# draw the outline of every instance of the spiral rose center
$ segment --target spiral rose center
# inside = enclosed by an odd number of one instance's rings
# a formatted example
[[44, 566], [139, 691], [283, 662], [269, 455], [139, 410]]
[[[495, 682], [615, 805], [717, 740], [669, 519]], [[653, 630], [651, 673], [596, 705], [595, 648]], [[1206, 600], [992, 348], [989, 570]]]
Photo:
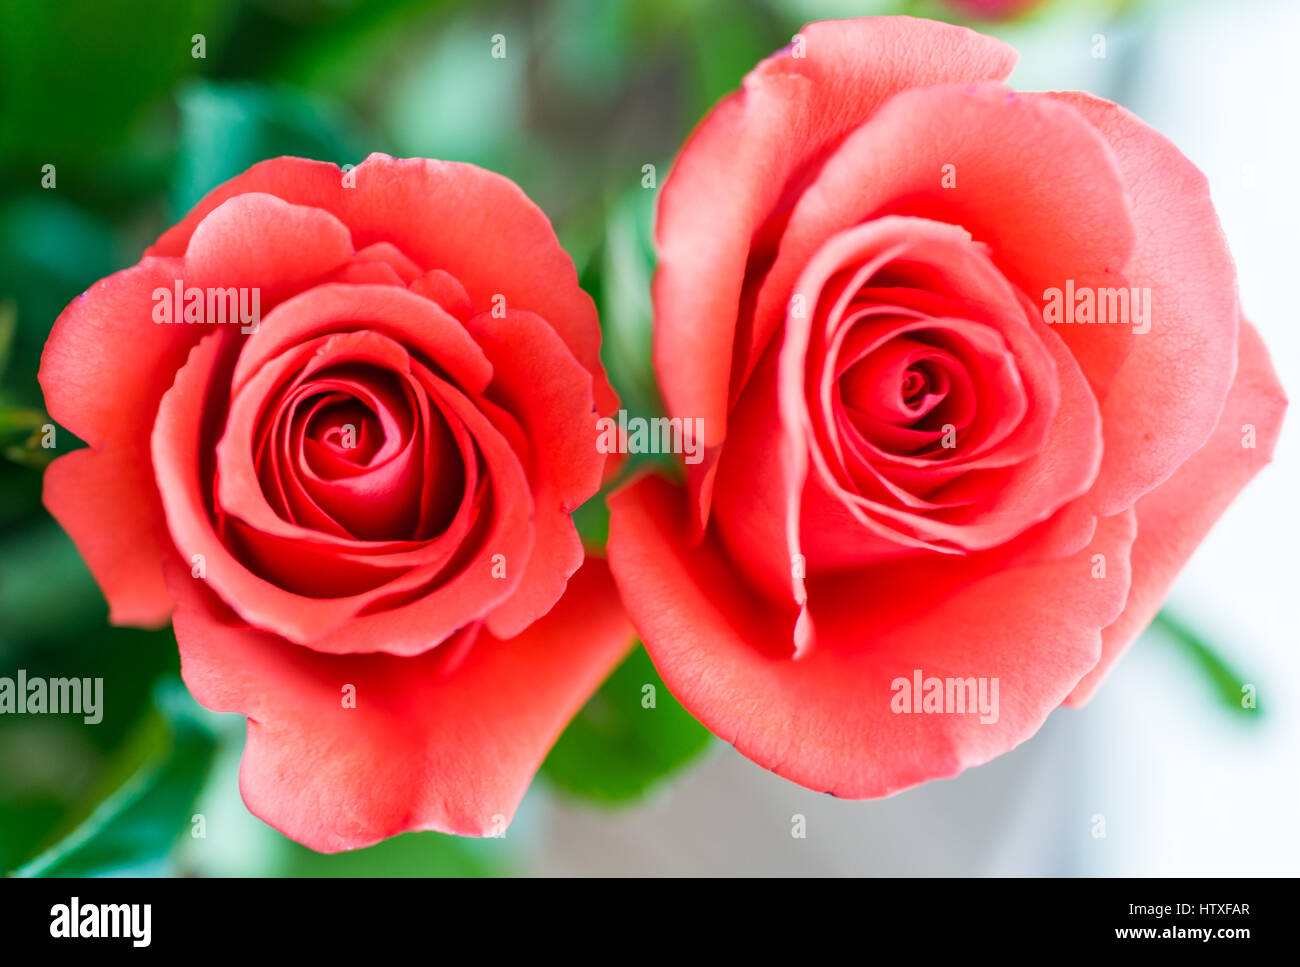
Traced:
[[895, 338], [848, 366], [839, 379], [840, 396], [850, 423], [866, 440], [885, 453], [913, 456], [943, 456], [949, 451], [943, 446], [945, 431], [950, 441], [970, 421], [974, 408], [974, 393], [961, 361], [951, 353], [926, 341], [922, 332], [914, 338]]
[[442, 406], [416, 378], [375, 365], [347, 362], [308, 374], [264, 412], [263, 428], [255, 446], [255, 461], [262, 489], [273, 509], [290, 522], [363, 541], [430, 540], [445, 530], [461, 507], [467, 484], [467, 458]]
[[377, 415], [359, 400], [349, 398], [341, 394], [331, 394], [322, 399], [316, 411], [309, 421], [306, 434], [309, 445], [309, 452], [323, 450], [332, 457], [360, 467], [368, 464], [385, 441], [385, 435]]
[[910, 407], [915, 408], [920, 405], [921, 398], [930, 384], [930, 375], [923, 367], [915, 366], [908, 370], [903, 379], [901, 390], [904, 402]]

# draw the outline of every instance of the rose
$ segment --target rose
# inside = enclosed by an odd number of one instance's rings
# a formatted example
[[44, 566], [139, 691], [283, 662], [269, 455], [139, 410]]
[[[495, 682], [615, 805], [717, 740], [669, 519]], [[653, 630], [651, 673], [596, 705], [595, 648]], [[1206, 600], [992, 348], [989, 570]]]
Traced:
[[655, 364], [669, 415], [701, 430], [705, 459], [688, 467], [685, 491], [652, 477], [613, 497], [609, 559], [626, 606], [666, 684], [703, 723], [758, 763], [810, 788], [856, 798], [879, 796], [989, 760], [1032, 735], [1055, 706], [1082, 703], [1154, 614], [1178, 570], [1226, 505], [1271, 454], [1285, 404], [1263, 344], [1239, 314], [1234, 272], [1201, 175], [1161, 136], [1118, 106], [1081, 94], [1017, 94], [1002, 86], [1015, 54], [1000, 42], [963, 29], [904, 17], [811, 24], [713, 110], [683, 148], [658, 202]]
[[618, 405], [599, 362], [598, 320], [545, 216], [507, 179], [472, 166], [373, 155], [353, 171], [289, 157], [265, 162], [214, 190], [133, 267], [99, 282], [62, 312], [48, 340], [40, 375], [51, 416], [91, 444], [52, 463], [45, 478], [45, 503], [74, 538], [103, 589], [115, 623], [160, 625], [173, 610], [185, 681], [200, 703], [249, 716], [240, 787], [252, 812], [318, 851], [354, 848], [415, 828], [483, 836], [503, 831], [553, 738], [626, 649], [631, 634], [602, 561], [587, 561], [569, 513], [599, 488], [604, 457], [594, 448], [594, 419]]

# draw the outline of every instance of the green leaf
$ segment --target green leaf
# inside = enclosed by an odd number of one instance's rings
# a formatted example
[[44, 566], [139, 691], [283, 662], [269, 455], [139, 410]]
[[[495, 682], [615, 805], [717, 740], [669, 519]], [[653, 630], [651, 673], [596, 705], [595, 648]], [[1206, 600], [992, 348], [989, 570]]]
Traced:
[[[625, 192], [610, 209], [599, 244], [588, 258], [579, 280], [597, 306], [602, 328], [601, 360], [629, 418], [658, 418], [665, 414], [652, 363], [652, 307], [650, 287], [655, 265], [652, 230], [656, 192], [649, 188], [636, 187]], [[588, 548], [602, 548], [608, 535], [607, 494], [649, 465], [668, 476], [681, 475], [680, 458], [671, 453], [628, 453], [616, 479], [604, 490], [581, 506], [573, 515], [580, 534]]]
[[661, 411], [652, 364], [652, 309], [650, 287], [655, 265], [652, 235], [655, 190], [637, 187], [628, 191], [615, 203], [607, 219], [604, 238], [599, 255], [597, 304], [602, 322], [602, 356], [611, 380], [623, 397], [629, 411]]
[[643, 647], [638, 646], [593, 696], [566, 729], [543, 764], [541, 772], [553, 785], [574, 796], [610, 804], [638, 799], [657, 782], [695, 759], [710, 744], [711, 734], [680, 706], [664, 685]]
[[1254, 697], [1254, 690], [1247, 681], [1220, 656], [1216, 649], [1186, 623], [1166, 610], [1161, 610], [1152, 622], [1151, 630], [1178, 647], [1181, 653], [1193, 663], [1224, 708], [1240, 720], [1258, 720], [1262, 711], [1253, 703], [1244, 704], [1246, 694]]
[[132, 759], [145, 753], [145, 762], [74, 831], [14, 873], [23, 877], [81, 877], [107, 875], [157, 875], [166, 871], [166, 861], [182, 830], [189, 828], [190, 813], [212, 761], [216, 739], [201, 710], [177, 680], [165, 678], [155, 692], [155, 709], [134, 738]]
[[608, 540], [610, 515], [606, 501], [607, 491], [603, 490], [585, 502], [573, 512], [572, 518], [584, 546], [589, 551], [603, 552]]
[[[602, 327], [602, 361], [629, 417], [653, 418], [665, 414], [652, 362], [653, 313], [650, 287], [656, 263], [652, 235], [656, 192], [650, 188], [635, 187], [618, 198], [607, 215], [602, 241], [587, 263], [579, 281], [597, 305]], [[670, 474], [679, 472], [679, 459], [672, 454], [632, 454], [622, 472], [623, 480], [649, 462]]]

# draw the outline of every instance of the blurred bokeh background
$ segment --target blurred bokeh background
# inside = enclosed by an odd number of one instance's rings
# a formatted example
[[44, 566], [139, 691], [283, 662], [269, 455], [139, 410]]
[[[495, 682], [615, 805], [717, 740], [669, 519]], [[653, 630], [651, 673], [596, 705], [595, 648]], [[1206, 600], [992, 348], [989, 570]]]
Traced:
[[[1300, 463], [1294, 426], [1286, 426], [1276, 461], [1239, 499], [1188, 567], [1165, 613], [1085, 710], [1055, 712], [1039, 736], [993, 764], [877, 802], [845, 802], [809, 792], [765, 772], [710, 736], [660, 688], [657, 709], [642, 709], [641, 686], [659, 679], [638, 650], [583, 710], [552, 753], [505, 838], [477, 841], [414, 833], [356, 853], [322, 857], [294, 844], [247, 813], [236, 791], [243, 719], [204, 712], [181, 686], [172, 634], [108, 627], [105, 604], [72, 544], [40, 506], [43, 410], [36, 376], [42, 344], [59, 310], [94, 281], [125, 266], [209, 189], [260, 159], [287, 153], [354, 165], [372, 151], [476, 162], [513, 178], [549, 215], [603, 316], [607, 368], [632, 412], [657, 407], [648, 361], [653, 200], [680, 143], [703, 112], [809, 19], [903, 12], [972, 24], [1018, 46], [1017, 88], [1086, 90], [1125, 104], [1173, 139], [1207, 175], [1240, 271], [1243, 304], [1271, 347], [1285, 387], [1300, 387], [1300, 328], [1294, 291], [1300, 219], [1300, 5], [1291, 0], [894, 0], [478, 0], [0, 0], [0, 675], [104, 677], [104, 720], [93, 727], [72, 716], [0, 716], [0, 871], [63, 875], [160, 874], [450, 875], [623, 873], [960, 874], [1300, 874], [1300, 658], [1296, 614]], [[585, 534], [599, 541], [602, 514], [590, 506], [580, 513]], [[1241, 710], [1241, 684], [1258, 688], [1259, 709]], [[61, 430], [57, 452], [79, 445]]]

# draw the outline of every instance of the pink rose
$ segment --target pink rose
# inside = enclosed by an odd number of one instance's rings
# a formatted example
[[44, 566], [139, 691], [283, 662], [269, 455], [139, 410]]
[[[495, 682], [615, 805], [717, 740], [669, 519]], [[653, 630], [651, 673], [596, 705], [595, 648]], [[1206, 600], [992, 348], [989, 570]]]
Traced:
[[960, 27], [901, 17], [810, 24], [704, 119], [680, 153], [658, 205], [655, 363], [669, 414], [699, 427], [704, 459], [686, 466], [686, 487], [646, 478], [614, 497], [609, 558], [627, 608], [667, 685], [704, 724], [761, 765], [810, 788], [848, 797], [877, 797], [984, 762], [1030, 737], [1056, 706], [1082, 703], [1155, 614], [1179, 569], [1236, 493], [1269, 460], [1286, 404], [1262, 342], [1239, 312], [1235, 273], [1202, 176], [1167, 140], [1120, 107], [1084, 94], [1016, 93], [1003, 85], [1016, 56], [1004, 43]]
[[240, 789], [256, 816], [322, 852], [359, 847], [410, 829], [487, 836], [504, 830], [553, 740], [626, 651], [632, 636], [603, 560], [585, 560], [570, 512], [599, 489], [605, 457], [594, 446], [596, 415], [618, 405], [600, 364], [597, 314], [543, 213], [510, 180], [470, 165], [373, 155], [352, 171], [291, 157], [264, 162], [216, 189], [129, 268], [97, 283], [60, 314], [46, 346], [40, 376], [51, 415], [91, 444], [52, 463], [45, 478], [45, 503], [74, 538], [109, 600], [114, 623], [158, 625], [173, 615], [185, 681], [200, 703], [249, 718]]

